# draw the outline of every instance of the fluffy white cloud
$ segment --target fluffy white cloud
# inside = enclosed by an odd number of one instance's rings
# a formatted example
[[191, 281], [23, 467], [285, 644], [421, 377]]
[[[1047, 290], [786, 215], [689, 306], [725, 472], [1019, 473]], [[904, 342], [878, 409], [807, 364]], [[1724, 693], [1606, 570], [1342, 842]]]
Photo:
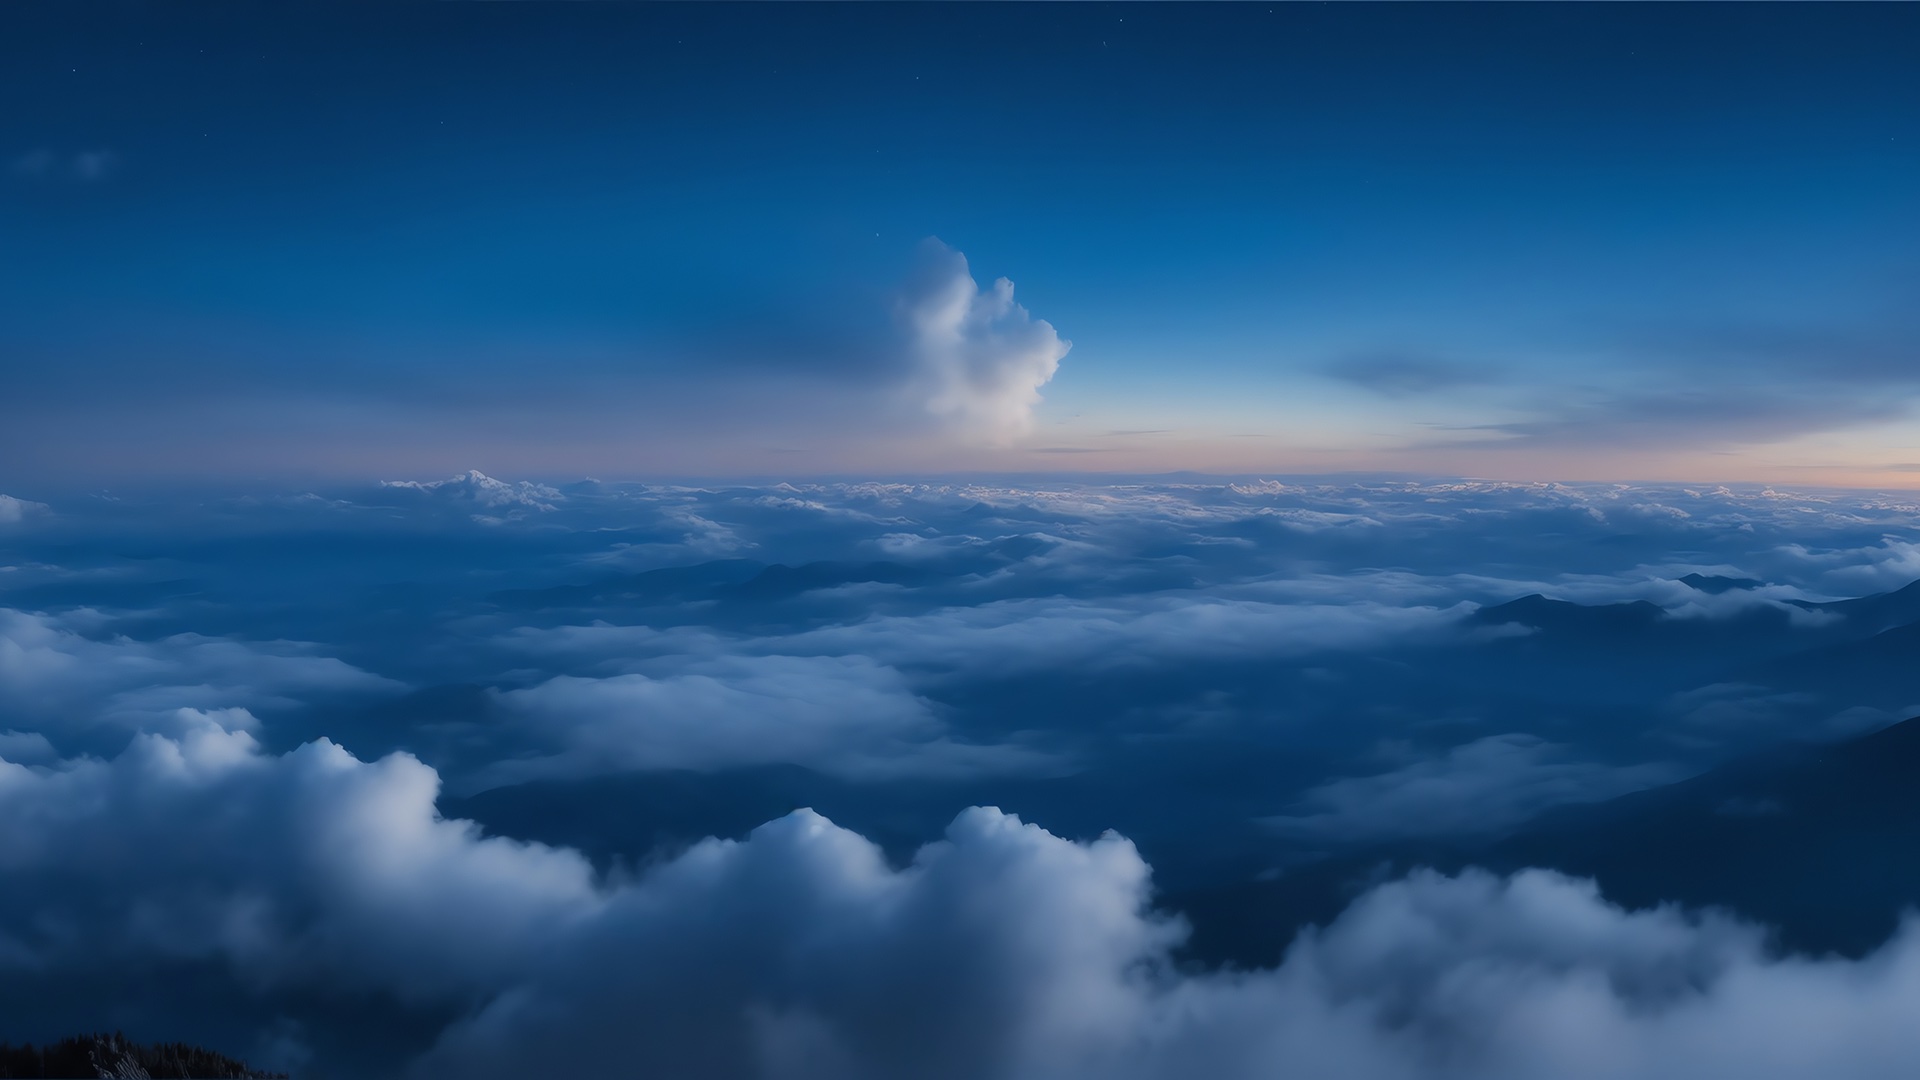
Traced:
[[922, 246], [920, 269], [906, 295], [906, 316], [911, 338], [911, 348], [926, 409], [991, 442], [1005, 443], [1029, 431], [1039, 394], [1071, 347], [1046, 320], [1036, 320], [1013, 299], [1014, 283], [1001, 277], [983, 291], [972, 276], [965, 256], [932, 239]]
[[1590, 884], [1535, 870], [1511, 878], [1423, 873], [1373, 889], [1324, 931], [1304, 935], [1275, 970], [1185, 974], [1169, 958], [1181, 927], [1148, 910], [1149, 872], [1129, 843], [1115, 836], [1074, 844], [993, 810], [973, 809], [903, 869], [891, 868], [872, 845], [805, 811], [767, 825], [743, 843], [708, 842], [616, 896], [514, 988], [446, 1035], [419, 1075], [514, 1076], [538, 1071], [557, 1054], [576, 1071], [780, 1080], [916, 1077], [999, 1080], [1339, 1077], [1357, 1080], [1905, 1076], [1920, 1038], [1906, 1016], [1920, 983], [1920, 943], [1910, 929], [1867, 962], [1771, 956], [1760, 930], [1722, 916], [1662, 910], [1628, 913], [1605, 903]]
[[[112, 970], [93, 1006], [109, 1009], [127, 975], [181, 961], [220, 960], [257, 996], [343, 990], [470, 1009], [417, 1065], [418, 1075], [519, 1076], [555, 1071], [785, 1080], [921, 1077], [961, 1080], [1162, 1080], [1300, 1075], [1379, 1080], [1521, 1080], [1525, 1078], [1906, 1077], [1920, 1048], [1910, 1009], [1920, 992], [1920, 934], [1910, 927], [1865, 961], [1776, 956], [1759, 929], [1723, 915], [1613, 908], [1587, 883], [1536, 870], [1509, 877], [1421, 873], [1373, 888], [1324, 930], [1304, 934], [1275, 969], [1194, 974], [1172, 960], [1183, 927], [1151, 909], [1150, 870], [1123, 837], [1071, 842], [992, 809], [969, 809], [906, 866], [891, 865], [874, 845], [806, 810], [767, 824], [742, 841], [709, 840], [632, 878], [601, 879], [573, 852], [480, 835], [473, 825], [437, 816], [435, 772], [403, 753], [367, 763], [324, 741], [273, 757], [246, 735], [206, 721], [177, 738], [141, 734], [119, 757], [32, 768], [0, 761], [0, 949], [1, 987], [28, 987], [36, 970]], [[321, 1048], [354, 1032], [308, 1029]]]
[[435, 772], [404, 753], [366, 764], [324, 739], [282, 756], [265, 755], [251, 736], [202, 718], [176, 737], [142, 733], [112, 760], [76, 759], [42, 768], [0, 761], [0, 870], [10, 883], [0, 904], [0, 964], [18, 969], [83, 969], [106, 961], [131, 970], [168, 959], [226, 960], [240, 981], [264, 989], [289, 984], [353, 985], [411, 998], [454, 996], [496, 986], [531, 962], [530, 948], [600, 902], [587, 863], [576, 854], [502, 839], [482, 839], [471, 823], [443, 821], [433, 809], [440, 785]]
[[952, 741], [926, 701], [915, 695], [897, 671], [858, 657], [758, 656], [683, 660], [672, 675], [623, 674], [602, 678], [559, 676], [534, 686], [495, 694], [534, 746], [552, 748], [546, 755], [503, 760], [482, 773], [484, 782], [511, 782], [534, 777], [652, 769], [704, 770], [774, 763], [800, 764], [841, 776], [958, 775], [981, 772], [1030, 770], [1048, 763], [1044, 756], [1012, 746], [976, 746]]

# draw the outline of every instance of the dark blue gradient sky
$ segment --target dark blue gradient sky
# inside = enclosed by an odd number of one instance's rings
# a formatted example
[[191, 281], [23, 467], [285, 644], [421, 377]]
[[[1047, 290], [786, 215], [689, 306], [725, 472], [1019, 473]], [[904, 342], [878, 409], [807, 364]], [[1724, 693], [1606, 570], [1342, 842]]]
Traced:
[[[477, 467], [518, 475], [689, 476], [1029, 470], [1290, 472], [1380, 468], [1534, 478], [1662, 478], [1901, 484], [1920, 474], [1920, 362], [1920, 8], [1873, 6], [693, 6], [168, 7], [9, 5], [0, 19], [0, 352], [9, 403], [0, 445], [7, 489], [119, 475], [373, 475]], [[970, 277], [981, 290], [945, 353], [925, 318]], [[1015, 281], [1014, 308], [993, 299], [999, 276]]]

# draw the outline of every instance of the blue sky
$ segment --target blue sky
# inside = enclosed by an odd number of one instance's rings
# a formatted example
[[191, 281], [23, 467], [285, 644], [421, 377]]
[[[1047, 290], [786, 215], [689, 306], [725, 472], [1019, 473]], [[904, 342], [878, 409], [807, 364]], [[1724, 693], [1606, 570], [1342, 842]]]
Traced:
[[[0, 447], [9, 490], [76, 479], [281, 474], [362, 477], [465, 469], [562, 477], [762, 476], [999, 471], [1439, 472], [1530, 479], [1750, 480], [1905, 486], [1920, 476], [1920, 357], [1920, 15], [1907, 6], [1807, 7], [548, 7], [8, 10], [0, 32], [0, 355], [13, 408]], [[969, 278], [981, 292], [946, 322], [923, 319]]]

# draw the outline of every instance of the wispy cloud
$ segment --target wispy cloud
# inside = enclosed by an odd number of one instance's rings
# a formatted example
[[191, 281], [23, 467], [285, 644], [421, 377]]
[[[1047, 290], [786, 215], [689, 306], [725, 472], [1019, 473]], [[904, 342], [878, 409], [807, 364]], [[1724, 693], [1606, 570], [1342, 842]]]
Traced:
[[1580, 759], [1534, 736], [1508, 734], [1484, 738], [1454, 749], [1443, 756], [1414, 762], [1383, 774], [1337, 780], [1308, 791], [1295, 813], [1265, 819], [1266, 825], [1287, 836], [1316, 841], [1365, 842], [1408, 836], [1498, 833], [1551, 806], [1598, 800], [1680, 778], [1664, 763], [1619, 767]]
[[1914, 405], [1909, 394], [1835, 396], [1810, 387], [1796, 393], [1783, 388], [1749, 388], [1728, 382], [1717, 386], [1678, 390], [1594, 395], [1582, 401], [1546, 404], [1533, 418], [1466, 427], [1491, 434], [1480, 445], [1530, 446], [1539, 445], [1603, 448], [1650, 449], [1766, 444], [1799, 436], [1901, 419], [1911, 414]]
[[105, 180], [119, 168], [122, 159], [115, 151], [101, 148], [68, 153], [45, 148], [37, 148], [15, 156], [9, 169], [16, 178], [33, 181], [67, 180], [89, 183]]
[[17, 524], [29, 518], [50, 514], [50, 508], [44, 503], [21, 499], [0, 493], [0, 524]]
[[1467, 363], [1410, 352], [1387, 351], [1353, 354], [1334, 361], [1322, 369], [1324, 374], [1385, 397], [1400, 398], [1431, 394], [1495, 382], [1500, 376], [1499, 370], [1488, 365]]

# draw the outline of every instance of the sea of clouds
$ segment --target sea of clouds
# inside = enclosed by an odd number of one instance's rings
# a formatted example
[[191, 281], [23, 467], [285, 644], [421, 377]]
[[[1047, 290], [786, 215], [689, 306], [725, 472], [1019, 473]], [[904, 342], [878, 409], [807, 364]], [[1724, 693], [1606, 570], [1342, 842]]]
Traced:
[[[1763, 661], [1828, 647], [1834, 601], [1898, 589], [1920, 576], [1919, 507], [1898, 496], [1744, 489], [1336, 479], [678, 485], [507, 482], [477, 474], [312, 492], [0, 499], [0, 1007], [18, 1040], [117, 1025], [142, 1038], [192, 1038], [309, 1075], [522, 1075], [562, 1071], [710, 1077], [1568, 1077], [1905, 1075], [1919, 1054], [1920, 939], [1906, 927], [1864, 959], [1786, 955], [1739, 912], [1615, 907], [1591, 883], [1553, 873], [1415, 872], [1357, 884], [1339, 916], [1301, 933], [1278, 962], [1201, 966], [1181, 952], [1188, 925], [1167, 896], [1385, 840], [1494, 834], [1550, 810], [1670, 782], [1761, 747], [1853, 734], [1920, 712], [1920, 689], [1904, 677], [1840, 688]], [[1590, 607], [1642, 603], [1667, 644], [1650, 656], [1632, 634], [1546, 629], [1498, 607], [1533, 593]], [[543, 813], [508, 812], [523, 791]]]

